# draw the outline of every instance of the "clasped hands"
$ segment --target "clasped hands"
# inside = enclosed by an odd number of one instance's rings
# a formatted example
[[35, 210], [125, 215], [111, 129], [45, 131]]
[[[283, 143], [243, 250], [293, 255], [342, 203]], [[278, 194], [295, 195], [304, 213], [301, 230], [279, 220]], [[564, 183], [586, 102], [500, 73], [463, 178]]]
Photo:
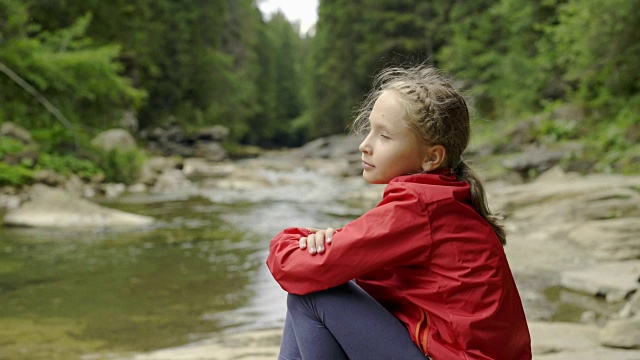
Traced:
[[299, 240], [299, 248], [303, 250], [307, 248], [310, 255], [325, 253], [325, 244], [331, 244], [333, 235], [335, 234], [335, 229], [330, 227], [326, 229], [306, 228], [312, 233], [306, 237], [301, 237]]

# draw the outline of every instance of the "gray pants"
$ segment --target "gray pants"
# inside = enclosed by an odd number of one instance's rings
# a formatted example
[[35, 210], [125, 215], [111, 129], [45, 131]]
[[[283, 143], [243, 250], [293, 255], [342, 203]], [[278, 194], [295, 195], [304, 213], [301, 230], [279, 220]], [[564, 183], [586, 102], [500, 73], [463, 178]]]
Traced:
[[418, 359], [423, 360], [428, 359], [412, 341], [408, 332], [404, 325], [362, 289], [352, 281], [338, 287], [301, 296], [289, 294], [287, 298], [287, 313], [279, 356], [279, 360], [295, 360], [299, 359], [312, 360], [337, 360], [342, 359], [361, 360], [383, 360], [400, 359], [405, 360]]

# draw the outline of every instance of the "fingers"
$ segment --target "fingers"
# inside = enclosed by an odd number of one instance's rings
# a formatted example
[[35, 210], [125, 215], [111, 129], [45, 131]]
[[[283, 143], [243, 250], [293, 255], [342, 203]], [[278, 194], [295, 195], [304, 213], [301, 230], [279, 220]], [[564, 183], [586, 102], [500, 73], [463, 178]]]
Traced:
[[325, 243], [330, 244], [335, 233], [335, 229], [331, 228], [328, 228], [325, 230], [314, 229], [315, 232], [306, 237], [300, 238], [299, 243], [299, 248], [303, 250], [307, 248], [310, 254], [319, 254], [324, 253], [325, 249]]
[[334, 229], [330, 227], [326, 229], [326, 243], [329, 244], [332, 242], [332, 239], [335, 232], [335, 229]]
[[324, 246], [325, 236], [324, 231], [319, 231], [314, 234], [310, 234], [307, 238], [307, 246], [309, 254], [324, 253]]

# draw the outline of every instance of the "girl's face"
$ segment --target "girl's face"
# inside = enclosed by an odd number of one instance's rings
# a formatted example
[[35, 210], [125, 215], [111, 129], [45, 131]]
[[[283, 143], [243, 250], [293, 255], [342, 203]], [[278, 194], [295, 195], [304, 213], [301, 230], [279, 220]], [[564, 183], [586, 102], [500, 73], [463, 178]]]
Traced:
[[397, 94], [392, 91], [384, 91], [375, 103], [369, 118], [370, 126], [370, 131], [359, 147], [362, 154], [363, 177], [368, 183], [377, 184], [385, 184], [398, 176], [421, 172], [423, 163], [426, 157], [427, 147], [421, 144], [413, 132], [403, 121], [404, 110], [398, 98]]

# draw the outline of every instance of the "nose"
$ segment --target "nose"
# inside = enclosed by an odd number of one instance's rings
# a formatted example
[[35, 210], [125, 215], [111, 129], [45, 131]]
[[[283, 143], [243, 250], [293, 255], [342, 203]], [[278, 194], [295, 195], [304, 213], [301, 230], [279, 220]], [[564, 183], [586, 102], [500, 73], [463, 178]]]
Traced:
[[360, 144], [358, 148], [362, 153], [369, 154], [370, 152], [370, 147], [368, 143], [369, 136], [367, 136]]

